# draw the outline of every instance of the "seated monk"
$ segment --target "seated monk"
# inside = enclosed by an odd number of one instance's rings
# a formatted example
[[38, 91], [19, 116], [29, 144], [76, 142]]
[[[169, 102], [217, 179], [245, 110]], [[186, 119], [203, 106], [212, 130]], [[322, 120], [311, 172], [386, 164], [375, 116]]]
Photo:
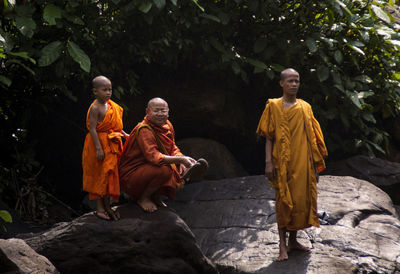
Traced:
[[172, 125], [168, 119], [169, 115], [169, 110], [167, 102], [160, 98], [153, 98], [148, 103], [144, 120], [137, 125], [131, 133], [129, 138], [125, 144], [120, 160], [119, 167], [119, 172], [121, 189], [126, 193], [146, 212], [153, 212], [157, 210], [159, 206], [167, 206], [161, 199], [162, 194], [170, 199], [174, 199], [176, 190], [184, 184], [180, 174], [187, 173], [204, 172], [208, 166], [204, 159], [198, 162], [190, 157], [184, 156], [176, 145], [174, 135], [174, 130]]

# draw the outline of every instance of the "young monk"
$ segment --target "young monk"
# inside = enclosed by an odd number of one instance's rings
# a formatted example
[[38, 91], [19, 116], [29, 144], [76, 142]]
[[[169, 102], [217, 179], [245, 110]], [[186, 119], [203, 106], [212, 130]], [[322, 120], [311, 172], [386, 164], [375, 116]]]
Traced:
[[123, 109], [118, 105], [110, 100], [112, 93], [112, 85], [110, 80], [103, 76], [97, 76], [92, 80], [93, 92], [96, 98], [88, 110], [86, 123], [89, 132], [86, 136], [82, 155], [83, 177], [83, 190], [89, 192], [89, 200], [96, 200], [96, 210], [94, 214], [99, 218], [105, 220], [118, 220], [120, 217], [118, 212], [112, 210], [110, 206], [110, 197], [117, 202], [120, 195], [120, 189], [117, 162], [119, 156], [122, 151], [122, 142], [121, 138], [130, 136], [124, 132], [122, 119]]
[[155, 211], [160, 207], [166, 207], [166, 205], [161, 199], [162, 194], [174, 200], [175, 193], [178, 188], [182, 186], [182, 182], [181, 173], [185, 177], [192, 178], [199, 177], [204, 173], [208, 166], [207, 162], [203, 158], [196, 161], [190, 157], [184, 156], [176, 145], [174, 129], [169, 120], [169, 108], [167, 102], [160, 98], [153, 98], [148, 103], [144, 120], [137, 125], [131, 133], [129, 138], [124, 147], [122, 155], [120, 159], [119, 170], [122, 190], [128, 194], [143, 210], [150, 213]]
[[[269, 179], [271, 187], [275, 188], [276, 200], [276, 215], [280, 240], [278, 261], [288, 260], [288, 252], [294, 249], [309, 251], [310, 249], [300, 244], [297, 240], [297, 231], [312, 226], [319, 227], [319, 222], [317, 214], [317, 189], [316, 184], [319, 178], [319, 172], [325, 169], [324, 158], [328, 156], [320, 126], [314, 116], [310, 105], [304, 101], [296, 98], [300, 83], [300, 77], [298, 72], [290, 68], [282, 71], [280, 85], [283, 91], [283, 97], [275, 99], [269, 99], [258, 125], [257, 134], [266, 137], [266, 154], [265, 175]], [[286, 244], [286, 232], [289, 232], [289, 240]]]

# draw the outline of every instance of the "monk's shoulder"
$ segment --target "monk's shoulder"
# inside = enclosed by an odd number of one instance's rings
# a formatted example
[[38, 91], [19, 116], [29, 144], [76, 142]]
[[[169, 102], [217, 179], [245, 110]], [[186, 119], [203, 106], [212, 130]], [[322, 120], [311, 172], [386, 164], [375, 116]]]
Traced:
[[268, 99], [266, 103], [266, 108], [270, 108], [274, 109], [279, 108], [280, 103], [281, 99], [279, 98], [270, 98], [272, 99]]
[[119, 111], [123, 111], [123, 108], [121, 106], [110, 99], [109, 102], [113, 107], [114, 108], [118, 109]]
[[307, 109], [311, 110], [312, 108], [310, 104], [304, 100], [302, 99], [297, 99], [302, 105], [304, 107]]

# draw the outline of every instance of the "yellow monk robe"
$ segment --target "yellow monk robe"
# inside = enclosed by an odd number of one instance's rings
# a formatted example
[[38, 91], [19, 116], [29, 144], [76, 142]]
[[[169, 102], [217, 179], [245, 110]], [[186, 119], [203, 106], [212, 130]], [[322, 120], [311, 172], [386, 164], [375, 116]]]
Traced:
[[[100, 198], [105, 196], [112, 197], [115, 201], [119, 201], [120, 189], [118, 171], [118, 159], [122, 151], [122, 134], [123, 124], [122, 119], [123, 109], [117, 104], [110, 100], [108, 100], [108, 109], [103, 121], [97, 123], [96, 130], [102, 147], [104, 152], [105, 156], [103, 161], [98, 160], [96, 156], [96, 149], [90, 133], [87, 133], [84, 145], [82, 157], [83, 175], [83, 190], [89, 192], [89, 199], [92, 200]], [[86, 123], [88, 130], [90, 126], [89, 119], [90, 109], [94, 102], [93, 102], [88, 111]]]
[[318, 168], [319, 172], [323, 171], [325, 168], [324, 158], [327, 157], [327, 151], [324, 143], [323, 136], [320, 126], [314, 116], [310, 105], [301, 99], [297, 99], [297, 104], [286, 110], [283, 108], [282, 99], [269, 99], [259, 122], [256, 133], [267, 138], [273, 142], [272, 157], [273, 164], [277, 175], [270, 183], [271, 187], [275, 188], [276, 196], [276, 210], [278, 227], [290, 230], [298, 230], [313, 226], [319, 226], [319, 222], [317, 214], [317, 192], [315, 171], [314, 167]]
[[160, 150], [153, 132], [148, 128], [142, 126], [145, 124], [151, 126], [157, 135], [169, 155], [174, 156], [183, 156], [175, 143], [174, 130], [172, 125], [169, 121], [160, 127], [150, 122], [146, 116], [143, 121], [136, 126], [130, 134], [129, 138], [125, 144], [120, 160], [119, 167], [119, 171], [122, 190], [128, 194], [133, 200], [137, 200], [148, 186], [160, 189], [160, 194], [168, 197], [174, 199], [176, 190], [180, 187], [180, 174], [168, 164], [161, 164], [164, 158], [164, 154]]

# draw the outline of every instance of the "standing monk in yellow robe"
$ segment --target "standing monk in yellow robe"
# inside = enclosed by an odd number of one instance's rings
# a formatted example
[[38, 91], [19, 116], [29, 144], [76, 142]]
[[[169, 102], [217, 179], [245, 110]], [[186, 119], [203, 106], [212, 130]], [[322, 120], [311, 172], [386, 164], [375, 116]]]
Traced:
[[148, 103], [144, 120], [137, 125], [131, 133], [129, 138], [125, 144], [119, 165], [119, 170], [122, 190], [126, 193], [145, 211], [150, 213], [156, 211], [159, 206], [166, 207], [166, 205], [161, 199], [162, 194], [174, 200], [176, 190], [181, 187], [182, 181], [181, 174], [190, 172], [204, 172], [206, 167], [200, 160], [198, 162], [190, 157], [183, 155], [175, 143], [175, 135], [173, 126], [168, 119], [169, 115], [169, 108], [167, 102], [160, 98], [153, 98]]
[[118, 212], [113, 211], [110, 206], [110, 196], [115, 201], [119, 201], [120, 189], [118, 171], [118, 158], [122, 150], [122, 142], [121, 137], [126, 137], [128, 136], [123, 130], [122, 114], [123, 110], [119, 105], [110, 100], [112, 93], [112, 88], [111, 81], [107, 78], [103, 76], [98, 76], [92, 80], [93, 88], [93, 92], [96, 98], [88, 110], [86, 122], [89, 132], [86, 136], [82, 156], [83, 178], [83, 190], [89, 192], [89, 200], [96, 200], [96, 205], [97, 209], [95, 215], [99, 218], [105, 220], [118, 220], [120, 216]]
[[[277, 261], [282, 261], [288, 259], [288, 252], [293, 249], [308, 251], [311, 249], [300, 244], [297, 240], [297, 231], [312, 226], [319, 227], [319, 220], [317, 214], [317, 189], [316, 184], [319, 179], [319, 172], [325, 169], [324, 158], [328, 157], [319, 123], [315, 119], [310, 105], [304, 101], [296, 98], [300, 83], [299, 73], [293, 69], [289, 68], [281, 72], [280, 84], [283, 90], [283, 97], [275, 99], [269, 99], [258, 125], [257, 134], [266, 137], [266, 156], [265, 175], [269, 179], [271, 187], [275, 188], [276, 200], [276, 215], [280, 240], [279, 247], [280, 252]], [[289, 240], [286, 244], [286, 231], [290, 232]]]

